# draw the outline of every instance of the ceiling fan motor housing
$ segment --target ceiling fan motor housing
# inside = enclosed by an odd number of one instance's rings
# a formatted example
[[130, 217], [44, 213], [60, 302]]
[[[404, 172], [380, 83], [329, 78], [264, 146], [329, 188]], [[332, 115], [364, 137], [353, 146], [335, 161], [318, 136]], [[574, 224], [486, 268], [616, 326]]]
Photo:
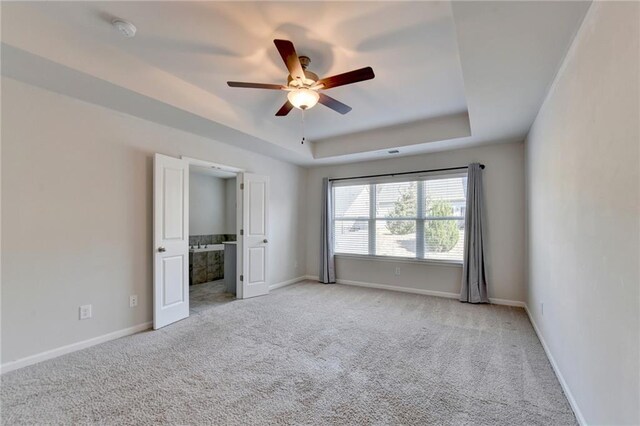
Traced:
[[[319, 80], [318, 75], [306, 69], [311, 61], [309, 57], [305, 56], [298, 56], [305, 75], [305, 81], [302, 82], [303, 84], [298, 83], [298, 80], [294, 79], [290, 74], [288, 77], [288, 85], [295, 87], [300, 87], [304, 85], [308, 86], [312, 85]], [[293, 80], [294, 84], [291, 84]]]
[[311, 61], [309, 57], [307, 56], [299, 56], [299, 60], [302, 67], [302, 68], [306, 70]]

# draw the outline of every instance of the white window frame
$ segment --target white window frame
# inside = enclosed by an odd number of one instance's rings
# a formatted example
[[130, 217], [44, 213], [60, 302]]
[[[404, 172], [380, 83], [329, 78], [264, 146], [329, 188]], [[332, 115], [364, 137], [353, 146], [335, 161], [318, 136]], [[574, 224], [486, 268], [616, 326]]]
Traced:
[[[424, 198], [425, 194], [424, 187], [424, 181], [435, 180], [467, 176], [468, 172], [464, 171], [427, 173], [418, 173], [414, 175], [405, 175], [400, 178], [386, 177], [355, 179], [347, 181], [342, 184], [334, 184], [331, 195], [333, 210], [331, 214], [331, 230], [333, 234], [334, 254], [339, 257], [384, 260], [414, 263], [432, 263], [461, 266], [464, 261], [460, 260], [429, 258], [425, 258], [424, 248], [425, 248], [424, 236], [425, 222], [432, 220], [465, 220], [465, 216], [453, 216], [441, 217], [425, 216], [424, 207]], [[391, 220], [416, 221], [416, 257], [411, 257], [380, 255], [375, 254], [376, 244], [376, 221], [388, 221]], [[388, 218], [378, 218], [376, 214], [376, 194], [375, 185], [395, 182], [417, 182], [416, 217]], [[335, 252], [335, 221], [368, 222], [368, 254], [360, 254]], [[343, 186], [368, 185], [369, 185], [369, 216], [344, 216], [339, 218], [335, 218], [335, 188]]]

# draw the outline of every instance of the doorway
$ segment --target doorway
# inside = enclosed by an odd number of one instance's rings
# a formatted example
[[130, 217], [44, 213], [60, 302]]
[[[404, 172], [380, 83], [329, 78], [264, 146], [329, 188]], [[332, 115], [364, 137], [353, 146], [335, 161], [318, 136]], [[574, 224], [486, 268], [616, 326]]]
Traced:
[[[238, 299], [264, 295], [269, 293], [268, 254], [268, 225], [269, 177], [245, 172], [241, 169], [187, 157], [177, 158], [155, 153], [153, 192], [154, 197], [153, 258], [154, 267], [153, 288], [153, 327], [157, 329], [190, 316], [190, 300], [193, 293], [195, 312], [233, 300], [234, 289]], [[203, 196], [197, 190], [201, 185], [195, 183], [193, 196], [190, 183], [192, 166], [198, 175], [220, 178], [226, 182], [217, 184], [224, 196], [209, 200], [209, 195]], [[194, 205], [197, 226], [203, 217], [210, 221], [212, 213], [200, 208], [198, 201], [218, 206], [220, 228], [196, 227], [191, 233], [190, 197], [196, 198]], [[209, 284], [191, 291], [191, 285]], [[235, 191], [235, 203], [231, 200]], [[230, 232], [221, 234], [208, 232]], [[235, 226], [232, 220], [235, 212]]]
[[215, 306], [227, 303], [235, 299], [237, 292], [236, 276], [237, 242], [237, 208], [236, 197], [237, 173], [220, 167], [200, 165], [189, 163], [189, 306], [191, 315], [203, 312]]

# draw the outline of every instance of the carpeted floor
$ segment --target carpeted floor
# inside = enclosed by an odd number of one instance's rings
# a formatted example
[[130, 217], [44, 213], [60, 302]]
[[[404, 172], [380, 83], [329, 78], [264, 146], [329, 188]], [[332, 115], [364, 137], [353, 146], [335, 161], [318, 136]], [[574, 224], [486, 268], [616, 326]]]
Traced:
[[306, 282], [276, 290], [268, 296], [217, 305], [163, 329], [130, 336], [2, 375], [1, 399], [2, 424], [256, 424], [323, 424], [553, 425], [576, 424], [574, 416], [523, 309], [486, 305], [474, 306], [447, 299], [337, 285], [324, 285]]

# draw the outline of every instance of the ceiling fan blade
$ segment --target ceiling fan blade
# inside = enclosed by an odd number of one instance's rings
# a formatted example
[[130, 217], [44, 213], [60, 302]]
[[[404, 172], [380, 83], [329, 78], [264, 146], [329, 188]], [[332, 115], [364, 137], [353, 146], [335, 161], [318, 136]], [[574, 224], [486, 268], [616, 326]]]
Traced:
[[278, 116], [286, 116], [294, 107], [288, 100], [278, 111], [275, 115]]
[[322, 84], [324, 85], [323, 89], [327, 89], [340, 86], [354, 83], [371, 79], [375, 78], [375, 75], [371, 67], [367, 67], [322, 79], [317, 82], [318, 84]]
[[275, 39], [274, 42], [292, 78], [297, 79], [304, 79], [305, 75], [301, 64], [299, 58], [291, 41], [285, 40]]
[[345, 114], [352, 110], [352, 108], [345, 104], [337, 100], [322, 93], [319, 93], [319, 103], [320, 103], [344, 115]]
[[246, 88], [268, 89], [273, 90], [283, 90], [284, 86], [276, 84], [251, 83], [247, 82], [242, 82], [228, 81], [227, 83], [229, 87]]

